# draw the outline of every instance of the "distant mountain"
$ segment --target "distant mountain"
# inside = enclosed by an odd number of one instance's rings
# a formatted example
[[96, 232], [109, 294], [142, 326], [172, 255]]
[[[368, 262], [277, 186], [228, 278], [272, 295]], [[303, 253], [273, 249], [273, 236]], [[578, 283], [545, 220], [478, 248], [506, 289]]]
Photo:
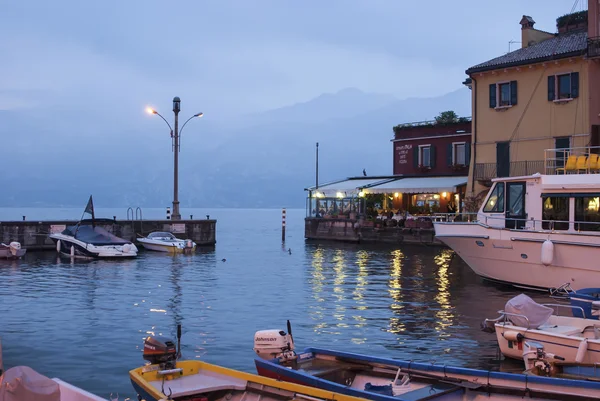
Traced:
[[[392, 174], [392, 127], [403, 122], [430, 120], [442, 111], [453, 110], [462, 116], [470, 116], [470, 91], [464, 88], [439, 97], [398, 100], [391, 96], [366, 93], [353, 89], [322, 95], [310, 101], [254, 115], [232, 118], [233, 124], [224, 125], [208, 120], [200, 122], [193, 131], [186, 127], [180, 155], [180, 200], [183, 207], [303, 207], [305, 196], [304, 188], [315, 183], [315, 142], [319, 142], [320, 183], [361, 174], [364, 167], [370, 175]], [[117, 123], [103, 124], [101, 116], [85, 115], [86, 121], [100, 121], [93, 125], [80, 123], [54, 114], [40, 116], [33, 113], [0, 111], [0, 136], [4, 139], [3, 156], [0, 160], [2, 194], [0, 206], [77, 206], [93, 192], [96, 202], [102, 202], [103, 207], [168, 206], [172, 200], [172, 182], [173, 154], [169, 150], [168, 132], [162, 132], [149, 123], [139, 127], [125, 126], [116, 132]]]

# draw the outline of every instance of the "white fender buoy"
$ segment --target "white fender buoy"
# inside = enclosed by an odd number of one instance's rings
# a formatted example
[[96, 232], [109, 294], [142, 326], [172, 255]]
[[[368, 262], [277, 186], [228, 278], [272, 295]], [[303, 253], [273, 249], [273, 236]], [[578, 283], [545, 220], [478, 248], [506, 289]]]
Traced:
[[57, 240], [56, 245], [56, 251], [59, 252], [60, 252], [61, 246], [61, 241], [59, 240]]
[[581, 342], [578, 348], [576, 356], [575, 361], [579, 363], [582, 363], [584, 359], [587, 352], [588, 346], [588, 339], [584, 338]]
[[505, 339], [509, 341], [514, 341], [518, 342], [523, 340], [524, 336], [522, 334], [516, 331], [508, 330], [509, 331], [504, 331], [502, 334]]
[[129, 244], [125, 244], [124, 246], [123, 244], [122, 251], [125, 253], [129, 253], [131, 250], [131, 246]]
[[554, 245], [552, 241], [548, 240], [547, 240], [543, 242], [541, 249], [541, 262], [546, 266], [551, 265], [553, 261], [554, 255]]
[[70, 249], [70, 256], [73, 257], [75, 253], [75, 250], [73, 244]]

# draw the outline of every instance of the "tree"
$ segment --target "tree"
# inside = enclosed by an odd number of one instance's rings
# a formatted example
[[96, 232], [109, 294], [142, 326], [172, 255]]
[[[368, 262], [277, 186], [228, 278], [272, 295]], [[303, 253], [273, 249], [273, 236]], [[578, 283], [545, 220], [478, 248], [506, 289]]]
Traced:
[[440, 113], [436, 118], [435, 116], [435, 120], [437, 124], [450, 124], [458, 122], [459, 118], [457, 114], [453, 111], [445, 111]]

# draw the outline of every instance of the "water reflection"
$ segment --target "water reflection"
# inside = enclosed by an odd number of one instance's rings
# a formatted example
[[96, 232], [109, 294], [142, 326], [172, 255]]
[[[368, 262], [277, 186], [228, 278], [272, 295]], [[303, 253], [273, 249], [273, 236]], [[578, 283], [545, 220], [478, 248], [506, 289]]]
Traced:
[[391, 269], [388, 287], [388, 291], [392, 299], [391, 308], [398, 316], [390, 316], [389, 332], [398, 334], [405, 331], [405, 327], [402, 318], [400, 317], [404, 306], [402, 286], [402, 266], [404, 258], [405, 257], [401, 250], [395, 250], [391, 252]]

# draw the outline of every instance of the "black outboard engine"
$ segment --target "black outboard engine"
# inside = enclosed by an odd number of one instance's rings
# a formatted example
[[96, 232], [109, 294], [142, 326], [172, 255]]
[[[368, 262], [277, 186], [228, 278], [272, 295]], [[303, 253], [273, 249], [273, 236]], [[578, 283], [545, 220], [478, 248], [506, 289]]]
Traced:
[[161, 369], [161, 370], [174, 369], [176, 365], [178, 354], [177, 348], [175, 343], [172, 339], [161, 336], [154, 337], [150, 336], [144, 340], [143, 359], [150, 362], [152, 364], [159, 364]]

